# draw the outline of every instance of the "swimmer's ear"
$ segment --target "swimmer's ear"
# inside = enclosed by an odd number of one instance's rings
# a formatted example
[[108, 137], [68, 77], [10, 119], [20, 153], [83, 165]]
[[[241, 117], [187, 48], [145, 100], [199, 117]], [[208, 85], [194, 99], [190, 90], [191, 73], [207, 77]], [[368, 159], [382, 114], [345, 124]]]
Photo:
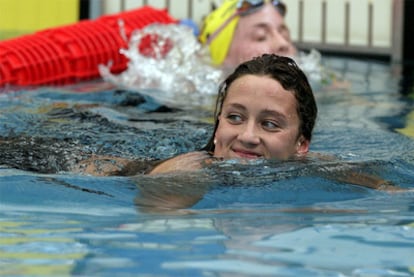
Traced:
[[305, 155], [309, 150], [310, 141], [306, 139], [302, 136], [298, 139], [297, 144], [296, 151], [298, 155]]

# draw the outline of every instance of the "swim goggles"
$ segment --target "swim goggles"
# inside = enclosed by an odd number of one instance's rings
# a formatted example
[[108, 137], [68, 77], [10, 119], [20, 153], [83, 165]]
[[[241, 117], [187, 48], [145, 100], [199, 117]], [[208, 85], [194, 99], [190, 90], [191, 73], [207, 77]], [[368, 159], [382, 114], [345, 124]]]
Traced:
[[249, 14], [254, 12], [265, 4], [270, 2], [279, 12], [282, 16], [285, 16], [286, 12], [286, 8], [285, 4], [278, 0], [240, 0], [237, 5], [237, 10], [236, 12], [240, 15], [244, 15]]
[[210, 44], [213, 39], [233, 20], [236, 16], [242, 16], [254, 13], [255, 12], [266, 4], [271, 3], [278, 11], [283, 17], [286, 15], [286, 5], [282, 1], [278, 0], [239, 0], [236, 6], [236, 11], [213, 33], [209, 35], [206, 44]]

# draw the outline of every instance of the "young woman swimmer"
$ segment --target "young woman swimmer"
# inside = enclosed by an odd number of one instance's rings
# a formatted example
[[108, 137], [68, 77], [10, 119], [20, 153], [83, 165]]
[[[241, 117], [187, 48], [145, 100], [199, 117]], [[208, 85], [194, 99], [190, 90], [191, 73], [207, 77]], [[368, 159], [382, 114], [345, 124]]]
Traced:
[[[317, 106], [312, 90], [304, 73], [291, 58], [270, 54], [264, 54], [239, 65], [220, 86], [216, 104], [214, 131], [206, 146], [200, 151], [180, 155], [162, 162], [149, 171], [150, 175], [181, 171], [189, 171], [199, 169], [215, 159], [233, 159], [240, 160], [263, 159], [283, 161], [309, 157], [327, 160], [334, 160], [334, 158], [314, 153], [308, 153], [317, 115]], [[391, 190], [400, 190], [389, 182], [375, 176], [362, 173], [349, 163], [332, 169], [336, 172], [321, 172], [324, 177], [376, 189]]]
[[211, 139], [203, 149], [206, 151], [185, 154], [168, 160], [155, 167], [149, 174], [163, 173], [176, 170], [186, 170], [190, 168], [200, 166], [200, 161], [210, 156], [226, 159], [254, 159], [258, 158], [284, 160], [307, 155], [317, 114], [317, 108], [313, 93], [305, 75], [292, 59], [272, 54], [265, 54], [239, 65], [220, 86], [215, 115], [215, 126]]

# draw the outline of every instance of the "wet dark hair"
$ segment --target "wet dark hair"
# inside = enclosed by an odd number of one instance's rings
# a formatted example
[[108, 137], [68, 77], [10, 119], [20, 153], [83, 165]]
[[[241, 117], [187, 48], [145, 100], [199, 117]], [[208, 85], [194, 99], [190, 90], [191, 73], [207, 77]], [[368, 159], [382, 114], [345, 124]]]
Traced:
[[299, 132], [299, 136], [301, 135], [306, 139], [311, 141], [312, 133], [315, 123], [317, 115], [317, 107], [313, 92], [306, 76], [293, 59], [273, 54], [263, 54], [263, 55], [252, 59], [241, 64], [227, 78], [220, 86], [216, 103], [216, 109], [214, 115], [215, 124], [213, 133], [207, 144], [202, 150], [213, 152], [215, 147], [214, 144], [214, 138], [219, 122], [218, 118], [221, 112], [223, 103], [228, 93], [228, 89], [235, 80], [245, 75], [268, 76], [280, 83], [284, 89], [292, 92], [297, 100], [297, 111], [300, 121]]

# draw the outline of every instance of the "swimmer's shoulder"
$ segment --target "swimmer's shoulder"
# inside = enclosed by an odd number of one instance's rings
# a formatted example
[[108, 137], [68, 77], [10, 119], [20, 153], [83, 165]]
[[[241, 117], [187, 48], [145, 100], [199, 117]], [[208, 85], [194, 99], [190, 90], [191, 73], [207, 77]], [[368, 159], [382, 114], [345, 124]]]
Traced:
[[202, 169], [207, 161], [212, 158], [211, 153], [204, 151], [193, 151], [173, 157], [169, 159], [160, 162], [152, 169], [147, 173], [151, 175], [174, 172], [193, 171]]

